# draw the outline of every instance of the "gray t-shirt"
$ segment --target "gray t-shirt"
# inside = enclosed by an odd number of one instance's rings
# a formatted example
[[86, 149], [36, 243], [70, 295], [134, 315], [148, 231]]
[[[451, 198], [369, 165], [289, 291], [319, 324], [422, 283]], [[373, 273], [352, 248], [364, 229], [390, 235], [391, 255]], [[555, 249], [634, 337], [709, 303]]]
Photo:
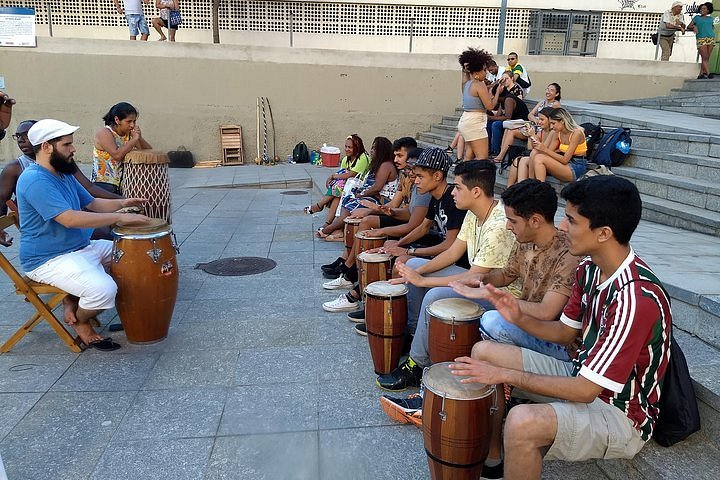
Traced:
[[417, 186], [413, 185], [411, 192], [410, 202], [409, 202], [408, 208], [411, 215], [415, 207], [428, 207], [430, 203], [431, 198], [431, 194], [428, 192], [421, 194], [417, 192]]

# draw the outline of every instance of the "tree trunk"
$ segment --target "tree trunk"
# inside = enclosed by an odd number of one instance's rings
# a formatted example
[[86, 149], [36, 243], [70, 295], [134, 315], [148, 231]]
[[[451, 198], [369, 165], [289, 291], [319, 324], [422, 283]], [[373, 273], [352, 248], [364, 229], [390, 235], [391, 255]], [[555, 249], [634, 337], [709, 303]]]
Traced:
[[220, 43], [219, 24], [219, 6], [220, 0], [212, 0], [212, 21], [213, 43], [218, 44]]

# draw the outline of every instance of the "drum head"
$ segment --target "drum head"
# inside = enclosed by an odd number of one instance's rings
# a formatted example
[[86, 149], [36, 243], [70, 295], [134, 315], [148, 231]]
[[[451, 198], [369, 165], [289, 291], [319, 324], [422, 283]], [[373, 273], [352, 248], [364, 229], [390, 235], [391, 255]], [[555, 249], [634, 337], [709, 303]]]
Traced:
[[360, 224], [360, 223], [362, 219], [360, 218], [345, 218], [344, 222], [347, 224], [357, 225]]
[[165, 152], [147, 149], [135, 149], [137, 150], [132, 150], [126, 154], [124, 162], [131, 164], [165, 164], [169, 163], [169, 158]]
[[172, 231], [172, 229], [164, 219], [152, 219], [149, 224], [141, 226], [118, 226], [112, 229], [113, 235], [122, 237], [122, 236], [145, 235], [151, 235], [155, 234], [162, 235], [166, 234]]
[[445, 320], [466, 321], [475, 320], [481, 317], [484, 312], [483, 308], [475, 302], [466, 299], [458, 298], [446, 298], [437, 300], [427, 307], [427, 313], [441, 320]]
[[380, 297], [385, 297], [389, 298], [394, 297], [399, 297], [407, 294], [409, 289], [403, 284], [392, 284], [387, 281], [377, 281], [370, 284], [365, 288], [364, 292], [369, 295]]
[[358, 255], [358, 259], [362, 262], [367, 263], [383, 263], [392, 259], [392, 255], [388, 254], [378, 253], [371, 253], [363, 252]]
[[455, 400], [473, 400], [486, 397], [492, 393], [496, 388], [492, 385], [488, 385], [480, 383], [460, 383], [460, 380], [467, 377], [453, 375], [449, 367], [452, 362], [442, 362], [435, 364], [424, 370], [422, 381], [423, 385], [429, 390], [440, 397], [444, 397]]
[[356, 238], [361, 239], [371, 239], [375, 240], [382, 239], [386, 239], [388, 235], [374, 233], [372, 230], [363, 230], [365, 231], [358, 232], [355, 236]]

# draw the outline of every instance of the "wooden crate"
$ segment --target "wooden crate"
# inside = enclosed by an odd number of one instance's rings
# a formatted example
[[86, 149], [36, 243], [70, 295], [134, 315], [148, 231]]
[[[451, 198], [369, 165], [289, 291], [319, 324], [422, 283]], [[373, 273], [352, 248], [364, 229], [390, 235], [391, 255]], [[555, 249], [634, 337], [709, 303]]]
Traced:
[[240, 165], [244, 164], [244, 155], [242, 141], [242, 130], [240, 126], [236, 125], [220, 125], [220, 138], [222, 154], [222, 165]]

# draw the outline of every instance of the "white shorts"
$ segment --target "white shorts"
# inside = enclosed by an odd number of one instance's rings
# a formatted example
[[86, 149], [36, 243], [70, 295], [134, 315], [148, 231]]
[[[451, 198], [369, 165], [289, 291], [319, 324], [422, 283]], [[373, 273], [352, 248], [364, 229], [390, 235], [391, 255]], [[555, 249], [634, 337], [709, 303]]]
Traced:
[[489, 137], [488, 136], [487, 129], [487, 114], [483, 111], [464, 111], [458, 123], [458, 130], [465, 141], [472, 141]]
[[117, 285], [105, 270], [110, 264], [113, 243], [108, 240], [93, 240], [88, 246], [80, 250], [61, 255], [50, 260], [33, 270], [26, 273], [28, 277], [35, 281], [51, 285], [61, 289], [79, 298], [79, 307], [88, 310], [106, 310], [114, 307], [117, 290]]
[[[555, 459], [570, 461], [581, 461], [600, 458], [608, 459], [633, 458], [645, 444], [641, 437], [640, 431], [636, 429], [630, 419], [618, 408], [596, 398], [592, 403], [571, 402], [551, 399], [549, 405], [554, 409], [557, 419], [557, 431], [555, 439], [545, 456], [546, 460]], [[572, 370], [572, 363], [563, 361], [523, 348], [522, 352], [523, 362], [523, 370], [540, 375], [569, 376]]]

